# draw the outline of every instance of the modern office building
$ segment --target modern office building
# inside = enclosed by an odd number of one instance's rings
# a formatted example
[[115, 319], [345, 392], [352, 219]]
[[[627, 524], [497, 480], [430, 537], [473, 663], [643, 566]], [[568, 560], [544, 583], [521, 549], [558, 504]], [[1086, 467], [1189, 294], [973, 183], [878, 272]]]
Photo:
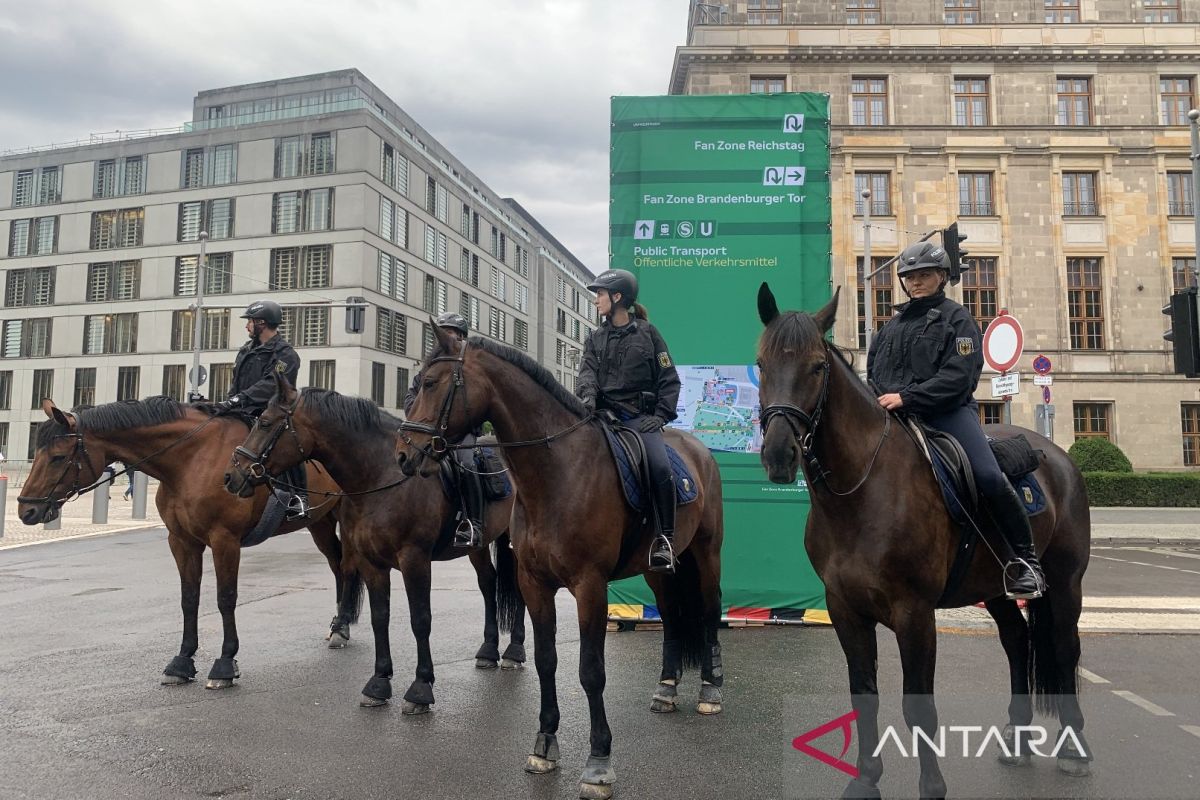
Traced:
[[[788, 0], [734, 0], [720, 4], [692, 3], [685, 45], [678, 48], [670, 81], [671, 94], [824, 91], [832, 100], [833, 282], [844, 290], [834, 341], [862, 347], [866, 304], [877, 327], [905, 297], [889, 271], [876, 278], [868, 304], [862, 295], [863, 189], [871, 190], [872, 264], [878, 264], [924, 234], [958, 220], [973, 267], [952, 295], [962, 299], [983, 327], [1005, 307], [1024, 327], [1023, 390], [1013, 404], [1012, 421], [1032, 428], [1043, 393], [1029, 381], [1032, 357], [1044, 353], [1052, 362], [1055, 442], [1067, 447], [1077, 436], [1105, 436], [1119, 445], [1139, 468], [1200, 467], [1200, 382], [1172, 374], [1169, 346], [1161, 337], [1170, 324], [1160, 311], [1174, 289], [1195, 284], [1196, 250], [1187, 111], [1195, 106], [1200, 60], [1200, 0], [841, 0], [821, 4]], [[978, 395], [988, 422], [1000, 417], [986, 373]]]
[[[201, 347], [207, 397], [224, 398], [230, 383], [234, 353], [244, 340], [242, 310], [256, 298], [274, 299], [285, 307], [284, 333], [302, 356], [300, 383], [371, 398], [388, 409], [399, 409], [413, 371], [432, 344], [429, 317], [448, 310], [462, 311], [473, 331], [522, 348], [573, 386], [572, 356], [597, 320], [584, 288], [592, 273], [523, 208], [497, 194], [356, 69], [204, 91], [195, 96], [192, 120], [176, 130], [93, 137], [84, 143], [11, 152], [0, 157], [0, 241], [7, 244], [0, 265], [4, 290], [0, 354], [0, 449], [12, 459], [27, 457], [44, 396], [65, 407], [161, 394], [184, 399], [192, 361], [193, 313], [202, 231], [207, 232]], [[361, 333], [347, 322], [347, 298], [365, 298], [367, 307]]]

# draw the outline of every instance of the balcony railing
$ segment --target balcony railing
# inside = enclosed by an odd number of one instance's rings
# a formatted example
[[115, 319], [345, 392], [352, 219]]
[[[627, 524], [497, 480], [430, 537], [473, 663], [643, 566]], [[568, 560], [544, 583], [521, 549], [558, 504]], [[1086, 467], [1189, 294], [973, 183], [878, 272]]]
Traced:
[[1064, 205], [1063, 216], [1094, 216], [1098, 215], [1098, 208], [1096, 202], [1066, 202]]
[[[891, 216], [892, 213], [889, 201], [871, 201], [870, 207], [870, 212], [872, 216]], [[855, 215], [861, 215], [864, 213], [864, 202], [860, 200], [855, 203]]]
[[960, 202], [959, 216], [991, 216], [995, 214], [993, 205], [990, 201], [974, 202]]
[[1193, 201], [1170, 201], [1168, 205], [1168, 214], [1174, 216], [1194, 216], [1194, 211]]

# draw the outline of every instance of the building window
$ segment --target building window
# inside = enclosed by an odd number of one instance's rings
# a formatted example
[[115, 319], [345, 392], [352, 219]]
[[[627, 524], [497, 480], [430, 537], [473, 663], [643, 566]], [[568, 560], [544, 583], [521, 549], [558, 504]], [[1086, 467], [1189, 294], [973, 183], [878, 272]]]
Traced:
[[271, 291], [318, 288], [328, 288], [330, 279], [331, 245], [317, 245], [300, 248], [272, 249], [269, 279], [269, 287]]
[[958, 174], [959, 192], [959, 216], [990, 216], [995, 213], [993, 202], [993, 174], [989, 172], [964, 172]]
[[467, 248], [463, 248], [460, 260], [460, 276], [463, 281], [475, 287], [479, 287], [480, 271], [480, 264], [478, 255], [470, 253]]
[[426, 262], [443, 270], [448, 269], [448, 240], [445, 234], [438, 232], [431, 226], [426, 225], [425, 230], [425, 240], [424, 255]]
[[888, 124], [887, 98], [887, 79], [883, 77], [853, 77], [851, 81], [851, 120], [854, 125], [867, 126], [882, 126]]
[[424, 276], [423, 308], [431, 313], [438, 314], [445, 313], [448, 309], [448, 285], [443, 281], [436, 279], [431, 276]]
[[136, 366], [119, 367], [118, 373], [117, 390], [117, 401], [132, 400], [138, 399], [139, 392], [140, 372], [140, 368]]
[[523, 320], [514, 318], [513, 325], [514, 332], [513, 345], [522, 350], [528, 350], [528, 324]]
[[980, 423], [984, 425], [997, 425], [1003, 423], [1003, 409], [1004, 403], [1001, 401], [978, 401], [978, 408]]
[[335, 388], [336, 362], [333, 360], [313, 360], [310, 364], [309, 386], [322, 389], [332, 390]]
[[[892, 270], [888, 269], [880, 272], [872, 278], [872, 316], [873, 330], [878, 331], [892, 316], [893, 292]], [[865, 324], [863, 259], [860, 255], [857, 259], [857, 321], [859, 347], [866, 347]], [[872, 258], [872, 269], [878, 269], [889, 259], [881, 256]]]
[[96, 163], [93, 197], [98, 198], [105, 198], [145, 193], [145, 161], [143, 156], [131, 156], [127, 158], [99, 160]]
[[1088, 126], [1092, 124], [1092, 88], [1091, 79], [1086, 77], [1059, 77], [1056, 82], [1057, 92], [1057, 124], [1061, 126]]
[[1192, 257], [1177, 257], [1172, 259], [1172, 281], [1173, 291], [1179, 291], [1186, 288], [1197, 286], [1196, 267], [1196, 259]]
[[1043, 20], [1047, 23], [1080, 23], [1080, 0], [1044, 0], [1045, 16]]
[[273, 197], [272, 216], [272, 233], [283, 234], [305, 231], [318, 231], [329, 230], [332, 226], [333, 189], [329, 188], [275, 193]]
[[223, 363], [214, 363], [210, 365], [210, 380], [209, 384], [212, 400], [228, 398], [232, 386], [233, 374], [233, 363], [225, 362]]
[[944, 0], [944, 24], [976, 24], [980, 22], [979, 0]]
[[13, 220], [10, 225], [10, 237], [8, 255], [12, 257], [52, 254], [57, 250], [58, 216]]
[[[201, 350], [221, 350], [228, 349], [228, 343], [230, 324], [230, 309], [204, 309], [201, 336]], [[195, 320], [192, 310], [173, 311], [172, 322], [171, 350], [184, 352], [194, 350], [193, 339]]]
[[1064, 172], [1062, 176], [1063, 186], [1063, 216], [1094, 216], [1098, 214], [1098, 208], [1096, 192], [1096, 173], [1088, 172]]
[[882, 20], [881, 8], [882, 0], [846, 0], [847, 24], [881, 24]]
[[61, 199], [61, 170], [56, 167], [42, 167], [34, 169], [19, 170], [14, 177], [13, 207], [58, 203]]
[[381, 179], [384, 184], [403, 195], [407, 195], [408, 187], [408, 160], [401, 154], [397, 153], [392, 145], [383, 142], [381, 150]]
[[1180, 0], [1144, 0], [1144, 23], [1176, 23], [1180, 21]]
[[54, 304], [55, 276], [56, 267], [38, 267], [36, 268], [8, 269], [7, 274], [4, 305], [8, 307], [50, 306]]
[[54, 373], [53, 369], [36, 369], [33, 373], [31, 409], [40, 409], [42, 405], [43, 400], [52, 398], [53, 392], [53, 381]]
[[495, 307], [489, 310], [489, 329], [488, 336], [499, 341], [505, 341], [507, 332], [507, 315]]
[[404, 248], [408, 248], [407, 223], [407, 211], [386, 197], [380, 196], [379, 236], [385, 240], [396, 243]]
[[385, 364], [377, 362], [372, 362], [371, 367], [371, 401], [382, 407], [385, 402]]
[[481, 316], [479, 299], [463, 292], [460, 301], [460, 312], [468, 322], [468, 327], [473, 330], [481, 330]]
[[954, 104], [954, 124], [961, 127], [984, 126], [989, 125], [989, 79], [985, 77], [956, 77], [953, 82]]
[[567, 329], [567, 317], [565, 311], [561, 308], [556, 310], [556, 331], [559, 333], [565, 334]]
[[407, 292], [407, 265], [397, 257], [379, 251], [378, 266], [378, 287], [381, 294], [406, 302]]
[[163, 371], [162, 390], [163, 395], [178, 402], [183, 402], [186, 388], [186, 366], [182, 364], [164, 365]]
[[9, 410], [11, 407], [11, 396], [13, 372], [10, 370], [5, 371], [0, 371], [0, 410]]
[[52, 319], [48, 318], [7, 320], [3, 322], [3, 346], [0, 357], [9, 358], [25, 358], [48, 357], [50, 353], [52, 326]]
[[179, 204], [178, 241], [183, 242], [199, 241], [199, 234], [205, 230], [212, 240], [231, 238], [234, 234], [234, 198], [224, 198], [204, 201], [193, 201]]
[[304, 347], [318, 347], [329, 346], [329, 308], [310, 306], [290, 306], [283, 309], [283, 322], [278, 330], [292, 345]]
[[1189, 172], [1167, 172], [1168, 184], [1168, 215], [1185, 216], [1192, 216], [1194, 212], [1193, 197], [1193, 175]]
[[[0, 452], [6, 453], [10, 452], [9, 443], [9, 422], [2, 422], [0, 425]], [[36, 441], [36, 433], [33, 439], [33, 441]], [[32, 459], [32, 452], [28, 458]]]
[[96, 212], [92, 214], [91, 225], [90, 249], [111, 249], [141, 246], [143, 242], [144, 218], [144, 208]]
[[183, 152], [181, 168], [181, 187], [185, 189], [230, 184], [236, 182], [237, 154], [237, 144], [226, 144], [213, 146], [187, 149]]
[[407, 318], [401, 313], [383, 308], [377, 308], [376, 345], [377, 349], [402, 355], [406, 355], [407, 343]]
[[1181, 403], [1181, 423], [1183, 454], [1183, 461], [1185, 466], [1200, 466], [1200, 404], [1194, 403]]
[[522, 284], [514, 282], [513, 304], [515, 309], [521, 312], [527, 312], [528, 300], [528, 287]]
[[1193, 97], [1192, 79], [1188, 77], [1168, 77], [1159, 79], [1161, 119], [1163, 125], [1189, 125], [1187, 113], [1195, 105]]
[[106, 314], [85, 316], [83, 355], [101, 354], [122, 354], [135, 353], [137, 349], [137, 328], [138, 316], [135, 312], [121, 314]]
[[1076, 439], [1085, 438], [1111, 438], [1111, 419], [1112, 403], [1076, 402], [1073, 406], [1074, 432]]
[[782, 93], [786, 91], [786, 80], [785, 76], [750, 76], [750, 94], [776, 93]]
[[128, 261], [93, 263], [88, 266], [88, 277], [86, 302], [102, 302], [139, 299], [140, 293], [140, 282], [141, 262], [137, 260]]
[[422, 350], [421, 355], [422, 359], [427, 358], [434, 349], [435, 339], [431, 326], [427, 323], [422, 323]]
[[974, 318], [981, 331], [997, 316], [998, 304], [997, 257], [973, 257], [965, 259], [962, 277], [962, 291], [963, 305]]
[[892, 212], [890, 201], [890, 172], [865, 172], [854, 174], [855, 215], [863, 214], [864, 199], [861, 194], [865, 190], [870, 190], [871, 214], [877, 216], [890, 216]]
[[747, 9], [747, 25], [782, 25], [782, 0], [748, 0]]
[[285, 137], [276, 140], [275, 153], [275, 178], [289, 178], [310, 175], [328, 174], [334, 172], [334, 141], [331, 133], [318, 133], [313, 134]]
[[96, 403], [95, 391], [96, 385], [96, 368], [76, 368], [73, 401], [73, 409], [85, 405], [93, 407]]
[[404, 399], [410, 386], [410, 374], [408, 369], [403, 367], [397, 367], [396, 372], [396, 409], [403, 409]]
[[1068, 303], [1070, 338], [1070, 348], [1076, 350], [1100, 350], [1104, 349], [1101, 259], [1093, 257], [1067, 259]]
[[[231, 292], [231, 253], [215, 253], [206, 255], [205, 280], [204, 294], [226, 294]], [[198, 256], [183, 256], [176, 259], [174, 290], [176, 296], [194, 296], [196, 292], [196, 280]]]

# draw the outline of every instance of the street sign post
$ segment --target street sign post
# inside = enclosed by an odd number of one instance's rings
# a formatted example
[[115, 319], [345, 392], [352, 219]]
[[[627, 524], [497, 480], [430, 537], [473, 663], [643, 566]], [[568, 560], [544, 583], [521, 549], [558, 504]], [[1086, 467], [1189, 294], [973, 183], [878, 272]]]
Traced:
[[1053, 383], [1052, 370], [1052, 364], [1049, 358], [1044, 355], [1040, 354], [1033, 360], [1033, 368], [1037, 374], [1033, 383], [1042, 387], [1043, 404], [1039, 415], [1039, 420], [1042, 424], [1042, 433], [1048, 438], [1052, 438], [1052, 424], [1053, 414], [1051, 404], [1051, 387]]
[[1019, 373], [1006, 373], [991, 378], [992, 394], [993, 398], [1002, 397], [1007, 398], [1014, 395], [1019, 394]]
[[997, 378], [993, 378], [993, 397], [1004, 396], [1004, 424], [1012, 425], [1011, 397], [1019, 393], [1019, 377], [1015, 373], [1009, 382], [1005, 380], [1008, 370], [1012, 369], [1020, 359], [1023, 349], [1023, 331], [1018, 321], [1008, 313], [1006, 309], [1001, 309], [998, 316], [989, 323], [983, 337], [983, 354], [986, 365], [1002, 374]]

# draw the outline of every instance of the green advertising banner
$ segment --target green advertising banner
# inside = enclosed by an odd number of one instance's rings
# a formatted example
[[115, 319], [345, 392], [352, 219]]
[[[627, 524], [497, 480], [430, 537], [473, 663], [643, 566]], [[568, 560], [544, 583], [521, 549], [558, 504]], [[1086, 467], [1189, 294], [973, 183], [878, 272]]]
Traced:
[[[831, 215], [828, 94], [801, 93], [765, 95], [621, 97], [612, 98], [610, 239], [611, 267], [631, 269], [639, 278], [640, 296], [669, 345], [683, 384], [676, 427], [692, 432], [712, 450], [721, 469], [724, 493], [723, 598], [728, 619], [799, 620], [810, 609], [825, 609], [824, 591], [804, 552], [803, 533], [809, 507], [806, 487], [771, 485], [759, 461], [758, 382], [753, 364], [760, 329], [756, 301], [759, 284], [767, 280], [784, 308], [816, 309], [830, 298]], [[656, 619], [653, 596], [641, 577], [610, 584], [610, 615], [616, 618]]]

